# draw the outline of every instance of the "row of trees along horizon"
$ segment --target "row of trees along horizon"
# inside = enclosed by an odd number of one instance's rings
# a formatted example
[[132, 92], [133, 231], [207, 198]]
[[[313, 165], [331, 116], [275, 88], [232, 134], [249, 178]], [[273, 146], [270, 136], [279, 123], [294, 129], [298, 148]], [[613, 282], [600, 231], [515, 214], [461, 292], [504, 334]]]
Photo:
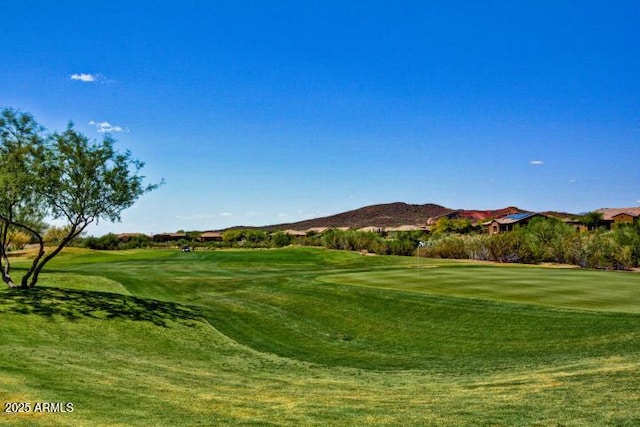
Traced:
[[122, 241], [114, 234], [76, 239], [73, 244], [93, 249], [106, 250], [176, 246], [213, 249], [232, 248], [276, 248], [290, 245], [311, 246], [376, 254], [476, 260], [510, 263], [525, 263], [532, 264], [545, 262], [571, 264], [586, 268], [625, 270], [640, 267], [640, 224], [616, 224], [611, 229], [607, 228], [600, 212], [592, 212], [582, 216], [581, 221], [589, 231], [581, 232], [557, 218], [551, 217], [534, 218], [527, 226], [516, 227], [513, 231], [488, 235], [481, 226], [466, 219], [440, 218], [429, 233], [418, 231], [408, 231], [381, 233], [331, 228], [322, 233], [308, 232], [305, 236], [295, 237], [280, 231], [272, 233], [254, 229], [232, 229], [222, 232], [222, 241], [200, 242], [200, 231], [186, 232], [186, 238], [170, 243], [156, 243], [145, 235], [129, 236], [127, 241]]

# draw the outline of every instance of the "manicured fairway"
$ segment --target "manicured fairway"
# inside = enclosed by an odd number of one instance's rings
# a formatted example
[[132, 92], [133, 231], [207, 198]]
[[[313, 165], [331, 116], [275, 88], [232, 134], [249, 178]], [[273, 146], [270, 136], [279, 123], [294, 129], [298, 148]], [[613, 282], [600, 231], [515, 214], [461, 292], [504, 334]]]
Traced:
[[349, 273], [325, 276], [320, 279], [329, 283], [354, 285], [428, 294], [457, 296], [528, 304], [533, 303], [547, 306], [590, 310], [640, 313], [639, 289], [640, 277], [639, 273], [590, 271], [571, 269], [515, 265], [506, 265], [502, 266], [449, 262], [443, 265], [426, 265], [413, 271], [406, 268], [382, 271]]
[[0, 425], [213, 425], [224, 423], [271, 425], [638, 425], [640, 419], [640, 275], [636, 274], [420, 260], [395, 257], [365, 257], [351, 253], [304, 248], [274, 250], [198, 252], [186, 255], [177, 251], [69, 252], [55, 261], [42, 280], [43, 287], [29, 292], [0, 291], [0, 402], [74, 402], [73, 413], [0, 414]]

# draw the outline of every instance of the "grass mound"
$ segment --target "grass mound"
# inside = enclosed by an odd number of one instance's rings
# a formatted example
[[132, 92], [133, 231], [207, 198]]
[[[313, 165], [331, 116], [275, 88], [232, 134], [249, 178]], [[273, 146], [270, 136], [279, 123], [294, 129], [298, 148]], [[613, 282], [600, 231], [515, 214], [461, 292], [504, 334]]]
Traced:
[[50, 317], [60, 317], [67, 320], [74, 321], [84, 318], [107, 319], [124, 319], [138, 321], [147, 321], [159, 326], [166, 326], [168, 322], [178, 322], [188, 325], [201, 318], [200, 312], [197, 308], [182, 306], [175, 303], [158, 301], [123, 295], [93, 291], [81, 291], [69, 289], [37, 287], [25, 290], [15, 288], [8, 290], [0, 301], [0, 313], [35, 314]]

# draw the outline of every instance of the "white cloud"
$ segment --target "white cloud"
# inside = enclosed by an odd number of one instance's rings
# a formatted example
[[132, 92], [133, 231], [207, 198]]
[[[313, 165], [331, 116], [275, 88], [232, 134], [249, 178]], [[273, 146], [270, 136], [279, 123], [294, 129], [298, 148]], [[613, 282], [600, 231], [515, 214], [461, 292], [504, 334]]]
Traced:
[[568, 182], [571, 184], [577, 183], [578, 182], [577, 179], [570, 179]]
[[103, 77], [99, 74], [79, 73], [75, 73], [70, 76], [71, 79], [74, 80], [85, 82], [95, 82], [99, 80]]
[[225, 217], [232, 217], [234, 216], [233, 213], [227, 212], [224, 212], [220, 213], [220, 216]]
[[544, 161], [538, 160], [533, 160], [529, 162], [532, 165], [543, 165], [544, 163]]
[[117, 125], [113, 125], [108, 122], [104, 121], [105, 122], [97, 122], [92, 120], [88, 124], [96, 127], [96, 130], [101, 133], [112, 132], [122, 132], [126, 130], [122, 127]]

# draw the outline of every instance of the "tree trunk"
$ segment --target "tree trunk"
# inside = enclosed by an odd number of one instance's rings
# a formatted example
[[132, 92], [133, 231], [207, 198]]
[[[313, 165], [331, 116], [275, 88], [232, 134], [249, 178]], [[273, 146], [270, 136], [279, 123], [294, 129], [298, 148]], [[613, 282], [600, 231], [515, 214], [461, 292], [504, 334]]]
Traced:
[[10, 268], [10, 264], [8, 258], [6, 254], [3, 249], [0, 264], [0, 268], [2, 276], [2, 279], [8, 286], [12, 288], [17, 286], [11, 278], [9, 274]]
[[[45, 254], [44, 243], [43, 239], [38, 236], [39, 240], [39, 249], [38, 253], [33, 261], [31, 266], [27, 272], [22, 278], [21, 283], [21, 287], [24, 288], [34, 287], [37, 280], [37, 270], [39, 273], [38, 264], [42, 258]], [[32, 284], [28, 283], [30, 278], [32, 278], [31, 280]], [[35, 280], [31, 277], [35, 274]]]
[[73, 224], [68, 234], [54, 250], [43, 258], [44, 253], [44, 241], [40, 237], [40, 251], [29, 270], [22, 279], [21, 287], [25, 288], [32, 288], [36, 286], [42, 268], [76, 237], [79, 235], [86, 226], [80, 227], [76, 224]]
[[0, 269], [3, 281], [10, 287], [15, 287], [17, 286], [13, 281], [10, 276], [10, 262], [6, 251], [6, 247], [4, 244], [0, 244]]
[[16, 285], [13, 281], [10, 276], [10, 263], [9, 259], [7, 255], [7, 245], [8, 227], [7, 223], [3, 217], [2, 221], [2, 225], [0, 229], [0, 268], [2, 276], [2, 280], [10, 287], [16, 287]]

